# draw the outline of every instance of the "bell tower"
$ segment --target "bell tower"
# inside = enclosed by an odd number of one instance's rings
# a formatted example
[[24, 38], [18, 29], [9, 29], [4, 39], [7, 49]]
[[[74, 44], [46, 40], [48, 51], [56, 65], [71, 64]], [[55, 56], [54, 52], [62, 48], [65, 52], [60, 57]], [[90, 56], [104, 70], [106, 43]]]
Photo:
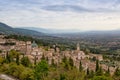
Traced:
[[77, 51], [80, 51], [80, 46], [78, 42], [77, 45]]
[[26, 54], [29, 54], [27, 55], [31, 54], [31, 49], [32, 49], [31, 45], [31, 41], [27, 41], [26, 44]]

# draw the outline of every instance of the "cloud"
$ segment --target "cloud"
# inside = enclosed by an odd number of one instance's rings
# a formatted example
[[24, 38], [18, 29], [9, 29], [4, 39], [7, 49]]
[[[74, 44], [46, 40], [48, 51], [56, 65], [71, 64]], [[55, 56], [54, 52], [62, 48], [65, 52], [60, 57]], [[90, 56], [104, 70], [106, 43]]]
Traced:
[[11, 26], [18, 27], [16, 26], [23, 27], [21, 26], [30, 27], [39, 27], [48, 28], [65, 29], [72, 29], [74, 28], [84, 30], [102, 29], [102, 30], [119, 28], [120, 26], [120, 4], [120, 0], [0, 0], [0, 22], [4, 22]]
[[47, 5], [49, 6], [45, 6], [41, 8], [49, 11], [69, 11], [82, 12], [91, 12], [93, 10], [87, 9], [85, 8], [80, 6], [74, 5]]
[[32, 8], [36, 9], [35, 8], [39, 10], [42, 9], [50, 11], [65, 11], [80, 12], [93, 12], [91, 11], [95, 12], [94, 11], [98, 12], [96, 11], [101, 12], [107, 12], [108, 10], [108, 12], [112, 11], [110, 12], [116, 11], [120, 11], [119, 9], [120, 7], [120, 0], [0, 0], [0, 9], [5, 10], [17, 9], [17, 10], [22, 9], [26, 10], [24, 9], [32, 10]]

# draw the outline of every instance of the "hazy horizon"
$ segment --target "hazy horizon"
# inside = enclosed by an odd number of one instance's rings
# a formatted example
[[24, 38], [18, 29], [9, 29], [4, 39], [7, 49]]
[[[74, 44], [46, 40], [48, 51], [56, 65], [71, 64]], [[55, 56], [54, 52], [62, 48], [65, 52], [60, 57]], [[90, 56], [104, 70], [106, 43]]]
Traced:
[[38, 1], [32, 0], [0, 0], [0, 21], [9, 25], [16, 28], [19, 27], [34, 27], [48, 29], [67, 30], [71, 30], [90, 31], [95, 31], [115, 30], [120, 29], [120, 1], [118, 0], [76, 0], [72, 1], [68, 0], [36, 0]]
[[36, 29], [51, 30], [54, 30], [59, 31], [63, 30], [64, 31], [71, 31], [75, 32], [73, 31], [78, 32], [83, 32], [96, 31], [111, 31], [120, 30], [120, 29], [116, 29], [108, 30], [96, 30], [98, 29], [94, 30], [87, 30], [75, 29], [76, 28], [70, 29], [62, 29], [50, 28], [37, 27], [23, 27], [25, 26], [20, 27], [18, 26], [19, 27], [14, 27], [12, 28], [17, 28], [28, 29], [32, 30], [33, 28]]

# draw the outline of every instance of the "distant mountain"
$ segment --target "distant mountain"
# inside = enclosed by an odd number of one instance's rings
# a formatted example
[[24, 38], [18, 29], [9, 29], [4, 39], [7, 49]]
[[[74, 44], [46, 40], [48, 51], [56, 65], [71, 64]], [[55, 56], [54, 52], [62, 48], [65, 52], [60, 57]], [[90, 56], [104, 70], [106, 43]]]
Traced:
[[13, 28], [5, 24], [0, 22], [0, 33], [7, 34], [11, 34], [15, 33]]
[[[45, 34], [47, 34], [53, 37], [54, 36], [55, 37], [70, 38], [70, 39], [73, 38], [78, 38], [93, 37], [109, 37], [107, 36], [112, 37], [119, 37], [120, 35], [120, 30], [114, 30], [108, 31], [110, 30], [106, 31], [87, 31], [83, 32], [79, 30], [76, 30], [72, 29], [74, 30], [67, 29], [69, 30], [65, 30], [51, 29], [37, 28], [35, 27], [21, 27], [20, 29], [19, 27], [19, 31], [21, 29], [22, 30], [26, 29], [24, 30], [30, 30], [31, 32], [31, 30], [36, 32], [40, 32], [41, 34], [41, 32]], [[37, 35], [40, 33], [35, 33]], [[25, 34], [27, 34], [26, 32]]]
[[9, 26], [6, 24], [0, 22], [0, 33], [5, 34], [17, 34], [31, 36], [35, 37], [48, 36], [46, 34], [32, 30], [23, 29], [17, 28], [13, 28], [10, 26]]
[[75, 38], [90, 37], [120, 37], [120, 30], [105, 31], [93, 31], [81, 32], [78, 30], [61, 30], [49, 29], [37, 28], [31, 27], [17, 28], [13, 28], [10, 26], [9, 26], [6, 24], [0, 22], [0, 33], [7, 34], [17, 34], [29, 36], [41, 38], [47, 39], [45, 38], [49, 39], [53, 38], [55, 39], [59, 37], [66, 38]]
[[44, 33], [49, 33], [52, 32], [48, 29], [39, 28], [33, 27], [20, 27], [20, 29], [24, 29], [31, 30]]
[[39, 32], [32, 30], [22, 29], [18, 28], [14, 28], [14, 31], [19, 34], [30, 36], [34, 36], [32, 37], [36, 36], [37, 37], [46, 36], [48, 35], [41, 32]]
[[90, 31], [82, 32], [70, 33], [58, 34], [54, 34], [54, 36], [66, 38], [82, 38], [93, 37], [91, 38], [98, 37], [104, 37], [102, 38], [107, 37], [120, 37], [120, 30], [109, 30], [107, 31]]
[[25, 29], [32, 30], [44, 33], [50, 34], [54, 34], [67, 33], [71, 33], [82, 32], [80, 30], [72, 29], [65, 30], [59, 29], [61, 30], [57, 29], [46, 29], [42, 28], [30, 27], [21, 27], [21, 29]]

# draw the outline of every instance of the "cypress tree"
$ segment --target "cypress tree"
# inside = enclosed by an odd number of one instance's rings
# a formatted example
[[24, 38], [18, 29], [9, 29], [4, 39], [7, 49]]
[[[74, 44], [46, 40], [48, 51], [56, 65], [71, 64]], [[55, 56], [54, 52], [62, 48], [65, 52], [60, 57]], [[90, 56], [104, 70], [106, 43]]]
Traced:
[[95, 73], [94, 73], [93, 69], [92, 71], [90, 71], [89, 77], [92, 78], [93, 78]]
[[54, 59], [52, 59], [52, 66], [55, 67]]
[[11, 62], [10, 57], [7, 51], [6, 56], [6, 62], [9, 63]]
[[79, 66], [79, 71], [81, 72], [83, 69], [81, 60]]
[[72, 69], [74, 65], [74, 63], [72, 58], [69, 58], [69, 64], [71, 67]]
[[49, 60], [47, 56], [46, 60], [48, 63]]
[[89, 68], [87, 68], [87, 75], [91, 74], [90, 73]]
[[36, 55], [34, 58], [34, 65], [36, 65]]
[[120, 71], [119, 67], [117, 67], [115, 72], [114, 75], [118, 77], [119, 75], [120, 77]]
[[67, 61], [67, 59], [65, 55], [64, 58], [62, 60], [65, 64]]
[[97, 76], [102, 76], [103, 75], [103, 71], [101, 66], [98, 71], [96, 73]]
[[99, 62], [100, 61], [96, 60], [96, 73], [99, 69]]
[[65, 75], [66, 74], [60, 74], [60, 79], [58, 80], [66, 80]]
[[19, 65], [19, 54], [17, 54], [16, 59], [16, 64]]
[[43, 53], [41, 60], [45, 60], [45, 57]]
[[105, 74], [106, 76], [110, 76], [110, 70], [108, 66], [108, 69]]

